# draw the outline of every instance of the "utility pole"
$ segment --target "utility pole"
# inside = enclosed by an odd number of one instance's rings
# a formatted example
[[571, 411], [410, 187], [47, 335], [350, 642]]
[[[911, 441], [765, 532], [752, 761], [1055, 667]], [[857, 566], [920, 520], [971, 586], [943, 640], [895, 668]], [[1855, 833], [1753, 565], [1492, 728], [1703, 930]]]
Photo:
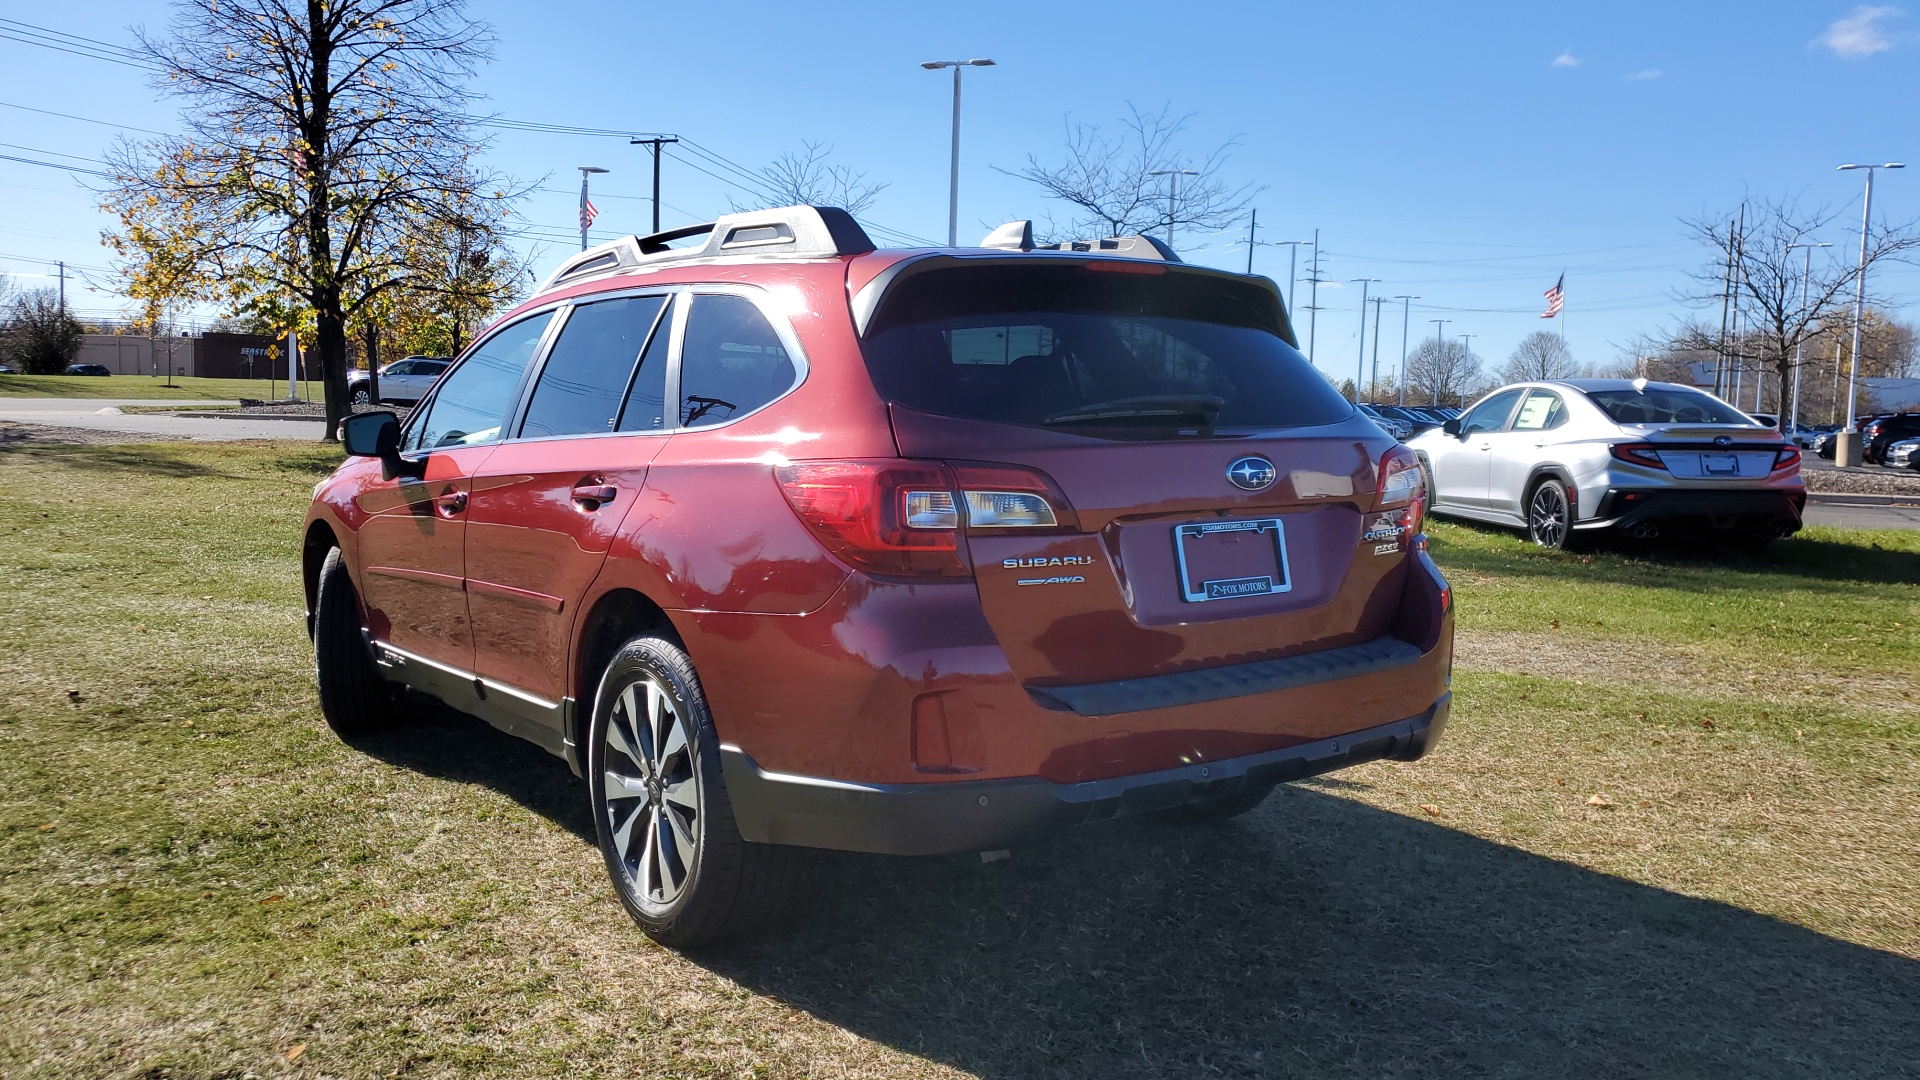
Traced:
[[1166, 170], [1150, 170], [1148, 176], [1167, 176], [1169, 180], [1168, 210], [1166, 226], [1166, 241], [1169, 248], [1173, 248], [1174, 222], [1177, 210], [1177, 182], [1179, 175], [1194, 176], [1200, 175], [1197, 171], [1188, 169], [1170, 169]]
[[1297, 259], [1298, 247], [1307, 241], [1295, 241], [1271, 242], [1276, 246], [1283, 244], [1290, 246], [1289, 287], [1287, 293], [1286, 302], [1290, 320], [1295, 309], [1295, 285], [1297, 278]]
[[1403, 300], [1403, 343], [1398, 382], [1398, 405], [1405, 406], [1406, 372], [1406, 363], [1408, 351], [1408, 332], [1410, 324], [1410, 300], [1421, 297], [1409, 295], [1401, 295], [1393, 298]]
[[66, 311], [65, 295], [66, 287], [66, 276], [65, 272], [64, 261], [58, 262], [59, 272], [59, 306], [60, 312], [64, 315]]
[[652, 180], [653, 184], [652, 207], [652, 232], [657, 233], [661, 230], [660, 196], [661, 178], [661, 157], [663, 144], [676, 144], [680, 139], [672, 136], [655, 135], [646, 137], [630, 139], [630, 145], [649, 145], [652, 152]]
[[1861, 346], [1864, 312], [1864, 293], [1874, 176], [1876, 169], [1904, 169], [1904, 163], [1886, 163], [1881, 165], [1843, 164], [1837, 168], [1841, 171], [1864, 169], [1867, 173], [1863, 207], [1862, 228], [1857, 276], [1855, 315], [1852, 336], [1852, 357], [1849, 372], [1846, 426], [1836, 438], [1835, 465], [1844, 467], [1858, 464], [1859, 453], [1856, 406], [1857, 398], [1858, 362]]
[[1723, 308], [1715, 368], [1714, 391], [1716, 395], [1720, 394], [1723, 375], [1727, 360], [1730, 308], [1732, 301], [1732, 278], [1737, 225], [1730, 219], [1727, 240], [1727, 256], [1723, 280]]
[[1363, 284], [1363, 294], [1360, 308], [1361, 322], [1358, 345], [1358, 352], [1354, 384], [1355, 402], [1359, 401], [1364, 377], [1366, 352], [1365, 351], [1366, 309], [1368, 302], [1368, 292], [1371, 283], [1377, 283], [1381, 279], [1357, 278], [1349, 281]]
[[1428, 320], [1436, 325], [1436, 359], [1432, 392], [1432, 405], [1439, 406], [1439, 375], [1440, 363], [1444, 355], [1444, 324], [1454, 320], [1444, 319]]
[[1383, 306], [1386, 301], [1387, 297], [1376, 297], [1371, 302], [1375, 305], [1374, 320], [1374, 338], [1372, 356], [1371, 376], [1369, 382], [1369, 401], [1378, 397], [1378, 354], [1381, 322]]
[[966, 67], [980, 67], [995, 66], [993, 59], [977, 58], [965, 60], [923, 62], [920, 66], [924, 69], [935, 70], [949, 67], [953, 69], [952, 125], [951, 137], [949, 225], [947, 246], [957, 247], [957, 218], [960, 140], [962, 69]]
[[1247, 241], [1248, 249], [1246, 273], [1250, 276], [1253, 272], [1253, 259], [1256, 242], [1257, 218], [1257, 207], [1250, 211], [1249, 235]]
[[1315, 358], [1315, 346], [1317, 330], [1317, 285], [1322, 282], [1320, 263], [1319, 229], [1315, 229], [1312, 244], [1312, 264], [1310, 270], [1310, 302], [1309, 307], [1310, 317], [1308, 358], [1311, 364]]

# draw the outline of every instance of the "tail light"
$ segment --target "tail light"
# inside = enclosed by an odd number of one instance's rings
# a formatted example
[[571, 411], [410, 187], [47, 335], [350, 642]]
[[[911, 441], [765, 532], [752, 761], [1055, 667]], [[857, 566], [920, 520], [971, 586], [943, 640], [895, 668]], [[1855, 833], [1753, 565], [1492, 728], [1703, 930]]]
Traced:
[[797, 516], [831, 553], [858, 569], [887, 577], [965, 577], [971, 572], [960, 541], [961, 528], [992, 533], [1031, 529], [1076, 529], [1078, 521], [1057, 486], [1041, 473], [1010, 466], [889, 459], [798, 463], [774, 470], [781, 490]]
[[1779, 471], [1798, 468], [1803, 457], [1799, 447], [1789, 446], [1779, 450], [1773, 465], [1773, 471]]
[[1376, 510], [1404, 508], [1400, 519], [1404, 536], [1410, 539], [1420, 534], [1423, 522], [1426, 497], [1425, 478], [1416, 454], [1404, 445], [1396, 445], [1383, 456], [1379, 465]]
[[1628, 463], [1664, 471], [1666, 467], [1654, 446], [1648, 443], [1629, 443], [1610, 445], [1610, 453], [1615, 459]]

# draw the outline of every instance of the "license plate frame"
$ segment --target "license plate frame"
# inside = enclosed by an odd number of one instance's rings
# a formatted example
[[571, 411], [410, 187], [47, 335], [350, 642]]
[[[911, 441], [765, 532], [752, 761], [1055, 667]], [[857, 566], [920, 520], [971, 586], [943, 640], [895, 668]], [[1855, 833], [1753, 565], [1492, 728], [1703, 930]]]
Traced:
[[1704, 452], [1699, 455], [1703, 475], [1712, 476], [1738, 476], [1741, 470], [1738, 456], [1730, 452], [1719, 453], [1713, 452]]
[[[1278, 517], [1185, 523], [1175, 526], [1172, 532], [1180, 590], [1183, 600], [1193, 603], [1277, 595], [1292, 591], [1293, 584], [1285, 537], [1284, 522]], [[1274, 573], [1260, 573], [1264, 566], [1249, 567], [1250, 573], [1195, 582], [1195, 574], [1190, 567], [1188, 540], [1224, 535], [1271, 535]]]

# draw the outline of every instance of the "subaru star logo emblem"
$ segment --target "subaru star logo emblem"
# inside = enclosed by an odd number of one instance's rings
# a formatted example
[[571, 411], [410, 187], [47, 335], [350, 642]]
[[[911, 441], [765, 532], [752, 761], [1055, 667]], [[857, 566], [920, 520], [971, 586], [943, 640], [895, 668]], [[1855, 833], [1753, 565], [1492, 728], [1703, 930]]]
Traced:
[[1726, 435], [1720, 435], [1714, 437], [1713, 441], [1716, 446], [1724, 447], [1730, 445], [1732, 441], [1731, 437]]
[[1226, 476], [1235, 486], [1248, 491], [1260, 491], [1272, 485], [1277, 478], [1277, 472], [1272, 462], [1260, 456], [1247, 456], [1236, 459], [1228, 467]]

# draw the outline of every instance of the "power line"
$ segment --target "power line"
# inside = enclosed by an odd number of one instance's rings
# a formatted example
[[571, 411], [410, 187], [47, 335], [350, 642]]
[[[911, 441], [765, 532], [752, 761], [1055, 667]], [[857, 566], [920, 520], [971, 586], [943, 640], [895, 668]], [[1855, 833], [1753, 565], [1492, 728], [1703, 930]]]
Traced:
[[0, 154], [0, 160], [11, 161], [96, 176], [104, 178], [109, 174], [98, 170], [52, 162], [43, 161], [6, 154]]
[[168, 133], [127, 125], [123, 125], [60, 112], [21, 105], [9, 102], [0, 101], [0, 106], [108, 127], [156, 135], [164, 135]]

